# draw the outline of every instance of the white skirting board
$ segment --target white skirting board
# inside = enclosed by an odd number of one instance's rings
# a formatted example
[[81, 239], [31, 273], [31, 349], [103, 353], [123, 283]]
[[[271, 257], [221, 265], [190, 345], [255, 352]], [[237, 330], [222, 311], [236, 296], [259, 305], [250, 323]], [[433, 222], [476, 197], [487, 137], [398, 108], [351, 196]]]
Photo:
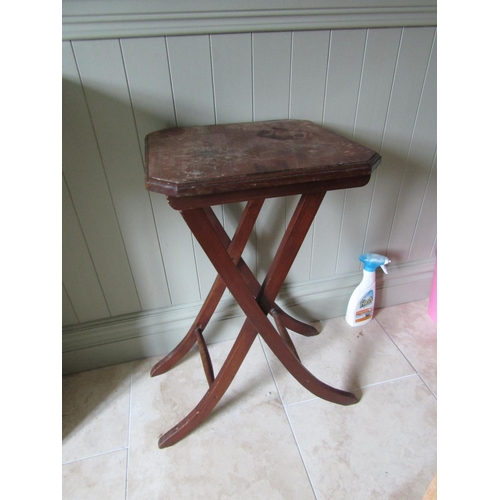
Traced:
[[[189, 305], [169, 307], [164, 309], [93, 322], [64, 329], [62, 341], [62, 363], [63, 375], [117, 364], [147, 357], [167, 354], [180, 342], [191, 326], [202, 304], [198, 302]], [[344, 315], [350, 295], [361, 279], [362, 271], [331, 279], [284, 286], [277, 300], [278, 305], [298, 319], [309, 322], [319, 321]], [[377, 285], [376, 308], [385, 307], [428, 298], [431, 290], [435, 259], [403, 264], [392, 264], [388, 266], [389, 274], [377, 273]], [[233, 299], [223, 299], [204, 333], [208, 344], [236, 338], [245, 317]]]

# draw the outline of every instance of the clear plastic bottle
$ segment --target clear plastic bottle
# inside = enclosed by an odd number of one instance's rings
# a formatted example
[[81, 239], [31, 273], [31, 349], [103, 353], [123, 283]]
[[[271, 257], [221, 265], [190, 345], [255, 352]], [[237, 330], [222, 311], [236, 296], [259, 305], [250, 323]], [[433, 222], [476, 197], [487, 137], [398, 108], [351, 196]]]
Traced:
[[360, 326], [367, 323], [372, 320], [375, 305], [376, 285], [376, 269], [380, 266], [383, 272], [387, 274], [387, 270], [385, 265], [391, 262], [387, 257], [378, 254], [370, 253], [359, 255], [360, 260], [363, 264], [363, 278], [360, 284], [356, 288], [350, 298], [347, 309], [345, 320], [351, 326]]

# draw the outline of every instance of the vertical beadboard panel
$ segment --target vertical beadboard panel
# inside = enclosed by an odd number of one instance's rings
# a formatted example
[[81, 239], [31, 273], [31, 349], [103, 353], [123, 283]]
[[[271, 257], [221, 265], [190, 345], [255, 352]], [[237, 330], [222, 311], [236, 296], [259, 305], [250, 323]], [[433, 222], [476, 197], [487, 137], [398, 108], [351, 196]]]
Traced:
[[[178, 126], [210, 125], [215, 123], [215, 116], [210, 39], [209, 35], [198, 35], [194, 36], [177, 36], [167, 37], [167, 45], [172, 81], [172, 85]], [[205, 297], [210, 289], [216, 276], [216, 271], [196, 240], [194, 244], [198, 278], [201, 296]], [[214, 211], [219, 219], [222, 220], [222, 207], [215, 207]]]
[[142, 310], [154, 309], [171, 305], [149, 195], [144, 186], [144, 174], [138, 138], [130, 103], [130, 99], [119, 41], [113, 40], [72, 42], [102, 159], [138, 293]]
[[[165, 37], [155, 37], [151, 38], [122, 40], [121, 44], [134, 115], [140, 144], [144, 158], [145, 137], [148, 133], [165, 128], [175, 127], [176, 123]], [[171, 301], [174, 305], [192, 302], [200, 299], [192, 235], [179, 213], [171, 208], [167, 202], [166, 197], [157, 193], [150, 193], [151, 200], [159, 238], [161, 251], [171, 297]]]
[[345, 194], [345, 190], [327, 192], [318, 212], [314, 224], [314, 238], [311, 259], [311, 279], [318, 279], [330, 277], [335, 274], [335, 270], [339, 245], [341, 224], [344, 205]]
[[95, 270], [94, 265], [78, 220], [66, 183], [63, 177], [62, 191], [62, 278], [69, 297], [71, 297], [74, 309], [79, 322], [84, 322], [109, 317], [110, 313]]
[[[292, 41], [291, 82], [290, 93], [290, 118], [310, 120], [321, 125], [323, 119], [324, 99], [326, 82], [330, 35], [330, 31], [318, 31], [308, 32], [293, 32]], [[313, 236], [315, 232], [315, 224], [313, 224], [306, 237], [287, 278], [286, 282], [302, 282], [310, 279], [312, 254]], [[287, 225], [299, 200], [299, 196], [287, 197], [286, 219]]]
[[231, 34], [229, 35], [212, 35], [211, 42], [213, 65], [214, 92], [216, 105], [216, 120], [217, 124], [244, 122], [252, 121], [252, 91], [251, 34]]
[[[358, 98], [366, 35], [366, 30], [339, 30], [331, 32], [330, 47], [330, 54], [328, 63], [327, 86], [325, 98], [324, 125], [334, 131], [349, 138], [352, 138]], [[344, 202], [346, 190], [328, 192], [318, 212], [315, 222], [314, 242], [312, 259], [311, 279], [325, 278], [335, 274]]]
[[[69, 190], [104, 294], [112, 316], [138, 311], [140, 307], [134, 282], [118, 224], [88, 110], [70, 43], [66, 42], [63, 46], [62, 57], [63, 69], [62, 100], [62, 167]], [[75, 261], [75, 273], [80, 268]]]
[[367, 34], [367, 30], [340, 30], [331, 32], [330, 55], [328, 64], [327, 87], [325, 102], [324, 125], [347, 138], [352, 138], [354, 130], [360, 83]]
[[309, 32], [293, 32], [292, 44], [291, 86], [290, 105], [290, 118], [310, 120], [321, 124], [323, 117], [324, 100], [330, 31], [319, 31]]
[[281, 119], [289, 118], [290, 61], [291, 53], [291, 33], [285, 32], [281, 33], [261, 33], [253, 34], [253, 81], [254, 103], [254, 121]]
[[167, 277], [173, 306], [201, 300], [194, 245], [194, 238], [179, 212], [171, 208], [167, 201], [166, 197], [158, 193], [150, 193], [155, 215]]
[[165, 38], [160, 36], [152, 38], [126, 39], [120, 41], [136, 126], [143, 159], [145, 144], [144, 139], [147, 134], [153, 131], [176, 126], [175, 116]]
[[[393, 220], [411, 139], [413, 131], [434, 36], [434, 28], [405, 28], [403, 32], [385, 129], [381, 154], [384, 159], [383, 168], [378, 169], [377, 173], [364, 250], [382, 254], [386, 254]], [[391, 259], [395, 262], [405, 260], [407, 252], [403, 254], [392, 254]], [[417, 189], [413, 193], [413, 199], [418, 198], [419, 191], [416, 185]], [[421, 172], [426, 179], [428, 174], [417, 169], [415, 173]], [[404, 204], [404, 199], [400, 199], [400, 203]], [[413, 179], [419, 184], [418, 179]]]
[[408, 260], [416, 260], [434, 257], [436, 252], [435, 243], [437, 231], [437, 222], [436, 218], [437, 206], [437, 181], [436, 158], [435, 156], [430, 175], [417, 225], [408, 258]]
[[[389, 253], [403, 256], [406, 261], [410, 252], [411, 245], [419, 217], [421, 217], [421, 224], [419, 230], [419, 236], [424, 227], [424, 233], [430, 234], [426, 244], [432, 245], [432, 234], [435, 230], [436, 226], [435, 200], [431, 198], [430, 191], [425, 203], [431, 203], [430, 210], [422, 209], [423, 201], [428, 184], [437, 144], [437, 125], [436, 120], [437, 94], [436, 44], [435, 39], [428, 67], [417, 117], [407, 158], [403, 180], [400, 192], [388, 248]], [[416, 258], [428, 258], [430, 251], [430, 247], [416, 245], [414, 255], [420, 255]]]
[[[389, 29], [368, 30], [360, 87], [353, 139], [358, 142], [377, 151], [380, 151], [388, 109], [402, 29]], [[348, 190], [346, 193], [336, 274], [358, 271], [360, 267], [358, 256], [363, 250], [374, 184], [376, 179], [376, 172], [366, 187]]]
[[381, 148], [391, 92], [402, 33], [402, 29], [396, 28], [389, 29], [369, 29], [367, 34], [363, 66], [361, 77], [357, 111], [353, 136], [355, 140], [377, 150]]
[[[289, 112], [291, 57], [291, 33], [285, 32], [281, 33], [259, 33], [253, 35], [253, 77], [254, 117], [255, 121], [289, 118]], [[266, 200], [256, 225], [257, 243], [257, 278], [263, 280], [285, 230], [286, 216], [286, 198], [276, 198]]]
[[75, 312], [68, 295], [65, 287], [63, 282], [62, 289], [62, 325], [63, 327], [76, 324], [78, 323], [78, 319]]
[[[252, 43], [251, 34], [240, 34], [216, 35], [211, 36], [211, 42], [216, 123], [220, 124], [227, 123], [251, 122], [253, 117], [252, 72]], [[233, 235], [244, 209], [245, 203], [228, 204], [223, 207], [223, 224], [229, 235]], [[244, 259], [251, 269], [255, 269], [256, 262], [255, 243], [255, 229], [243, 254]]]
[[188, 126], [210, 125], [215, 123], [212, 77], [210, 48], [209, 35], [200, 35], [198, 36], [175, 36], [167, 37], [167, 44], [177, 120], [178, 127]]

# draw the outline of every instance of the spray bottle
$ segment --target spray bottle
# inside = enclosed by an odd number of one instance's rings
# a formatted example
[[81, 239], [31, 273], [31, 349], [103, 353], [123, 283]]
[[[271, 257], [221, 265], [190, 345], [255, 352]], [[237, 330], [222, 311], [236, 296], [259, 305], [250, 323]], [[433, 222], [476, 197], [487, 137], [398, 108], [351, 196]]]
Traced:
[[380, 266], [383, 272], [387, 274], [387, 270], [385, 265], [391, 262], [387, 257], [378, 254], [370, 253], [359, 255], [360, 260], [363, 264], [363, 278], [361, 282], [354, 291], [349, 301], [345, 318], [347, 323], [351, 326], [360, 326], [369, 322], [373, 317], [375, 303], [376, 285], [376, 269]]

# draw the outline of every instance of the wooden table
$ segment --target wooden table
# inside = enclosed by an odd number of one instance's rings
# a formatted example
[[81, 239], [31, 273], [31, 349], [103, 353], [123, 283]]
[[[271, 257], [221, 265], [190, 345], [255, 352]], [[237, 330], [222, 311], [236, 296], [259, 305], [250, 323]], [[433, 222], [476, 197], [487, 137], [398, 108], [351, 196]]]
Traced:
[[[350, 405], [359, 401], [353, 394], [329, 386], [312, 375], [301, 362], [287, 330], [307, 336], [319, 334], [316, 329], [291, 317], [276, 305], [275, 300], [327, 191], [359, 187], [367, 184], [372, 173], [382, 160], [377, 153], [311, 122], [300, 120], [279, 120], [273, 121], [166, 129], [149, 134], [146, 139], [146, 189], [167, 195], [170, 206], [179, 211], [217, 271], [218, 275], [193, 325], [179, 345], [152, 368], [151, 375], [156, 376], [170, 370], [197, 342], [209, 387], [196, 407], [177, 425], [161, 436], [158, 445], [162, 448], [175, 444], [202, 423], [219, 401], [229, 386], [258, 333], [291, 374], [314, 395], [337, 404]], [[260, 284], [241, 257], [264, 201], [268, 198], [301, 194], [300, 199], [264, 281]], [[203, 333], [227, 287], [247, 317], [220, 372], [215, 376]], [[212, 210], [211, 206], [240, 201], [247, 203], [233, 238], [229, 237]], [[273, 316], [275, 328], [267, 315]]]

